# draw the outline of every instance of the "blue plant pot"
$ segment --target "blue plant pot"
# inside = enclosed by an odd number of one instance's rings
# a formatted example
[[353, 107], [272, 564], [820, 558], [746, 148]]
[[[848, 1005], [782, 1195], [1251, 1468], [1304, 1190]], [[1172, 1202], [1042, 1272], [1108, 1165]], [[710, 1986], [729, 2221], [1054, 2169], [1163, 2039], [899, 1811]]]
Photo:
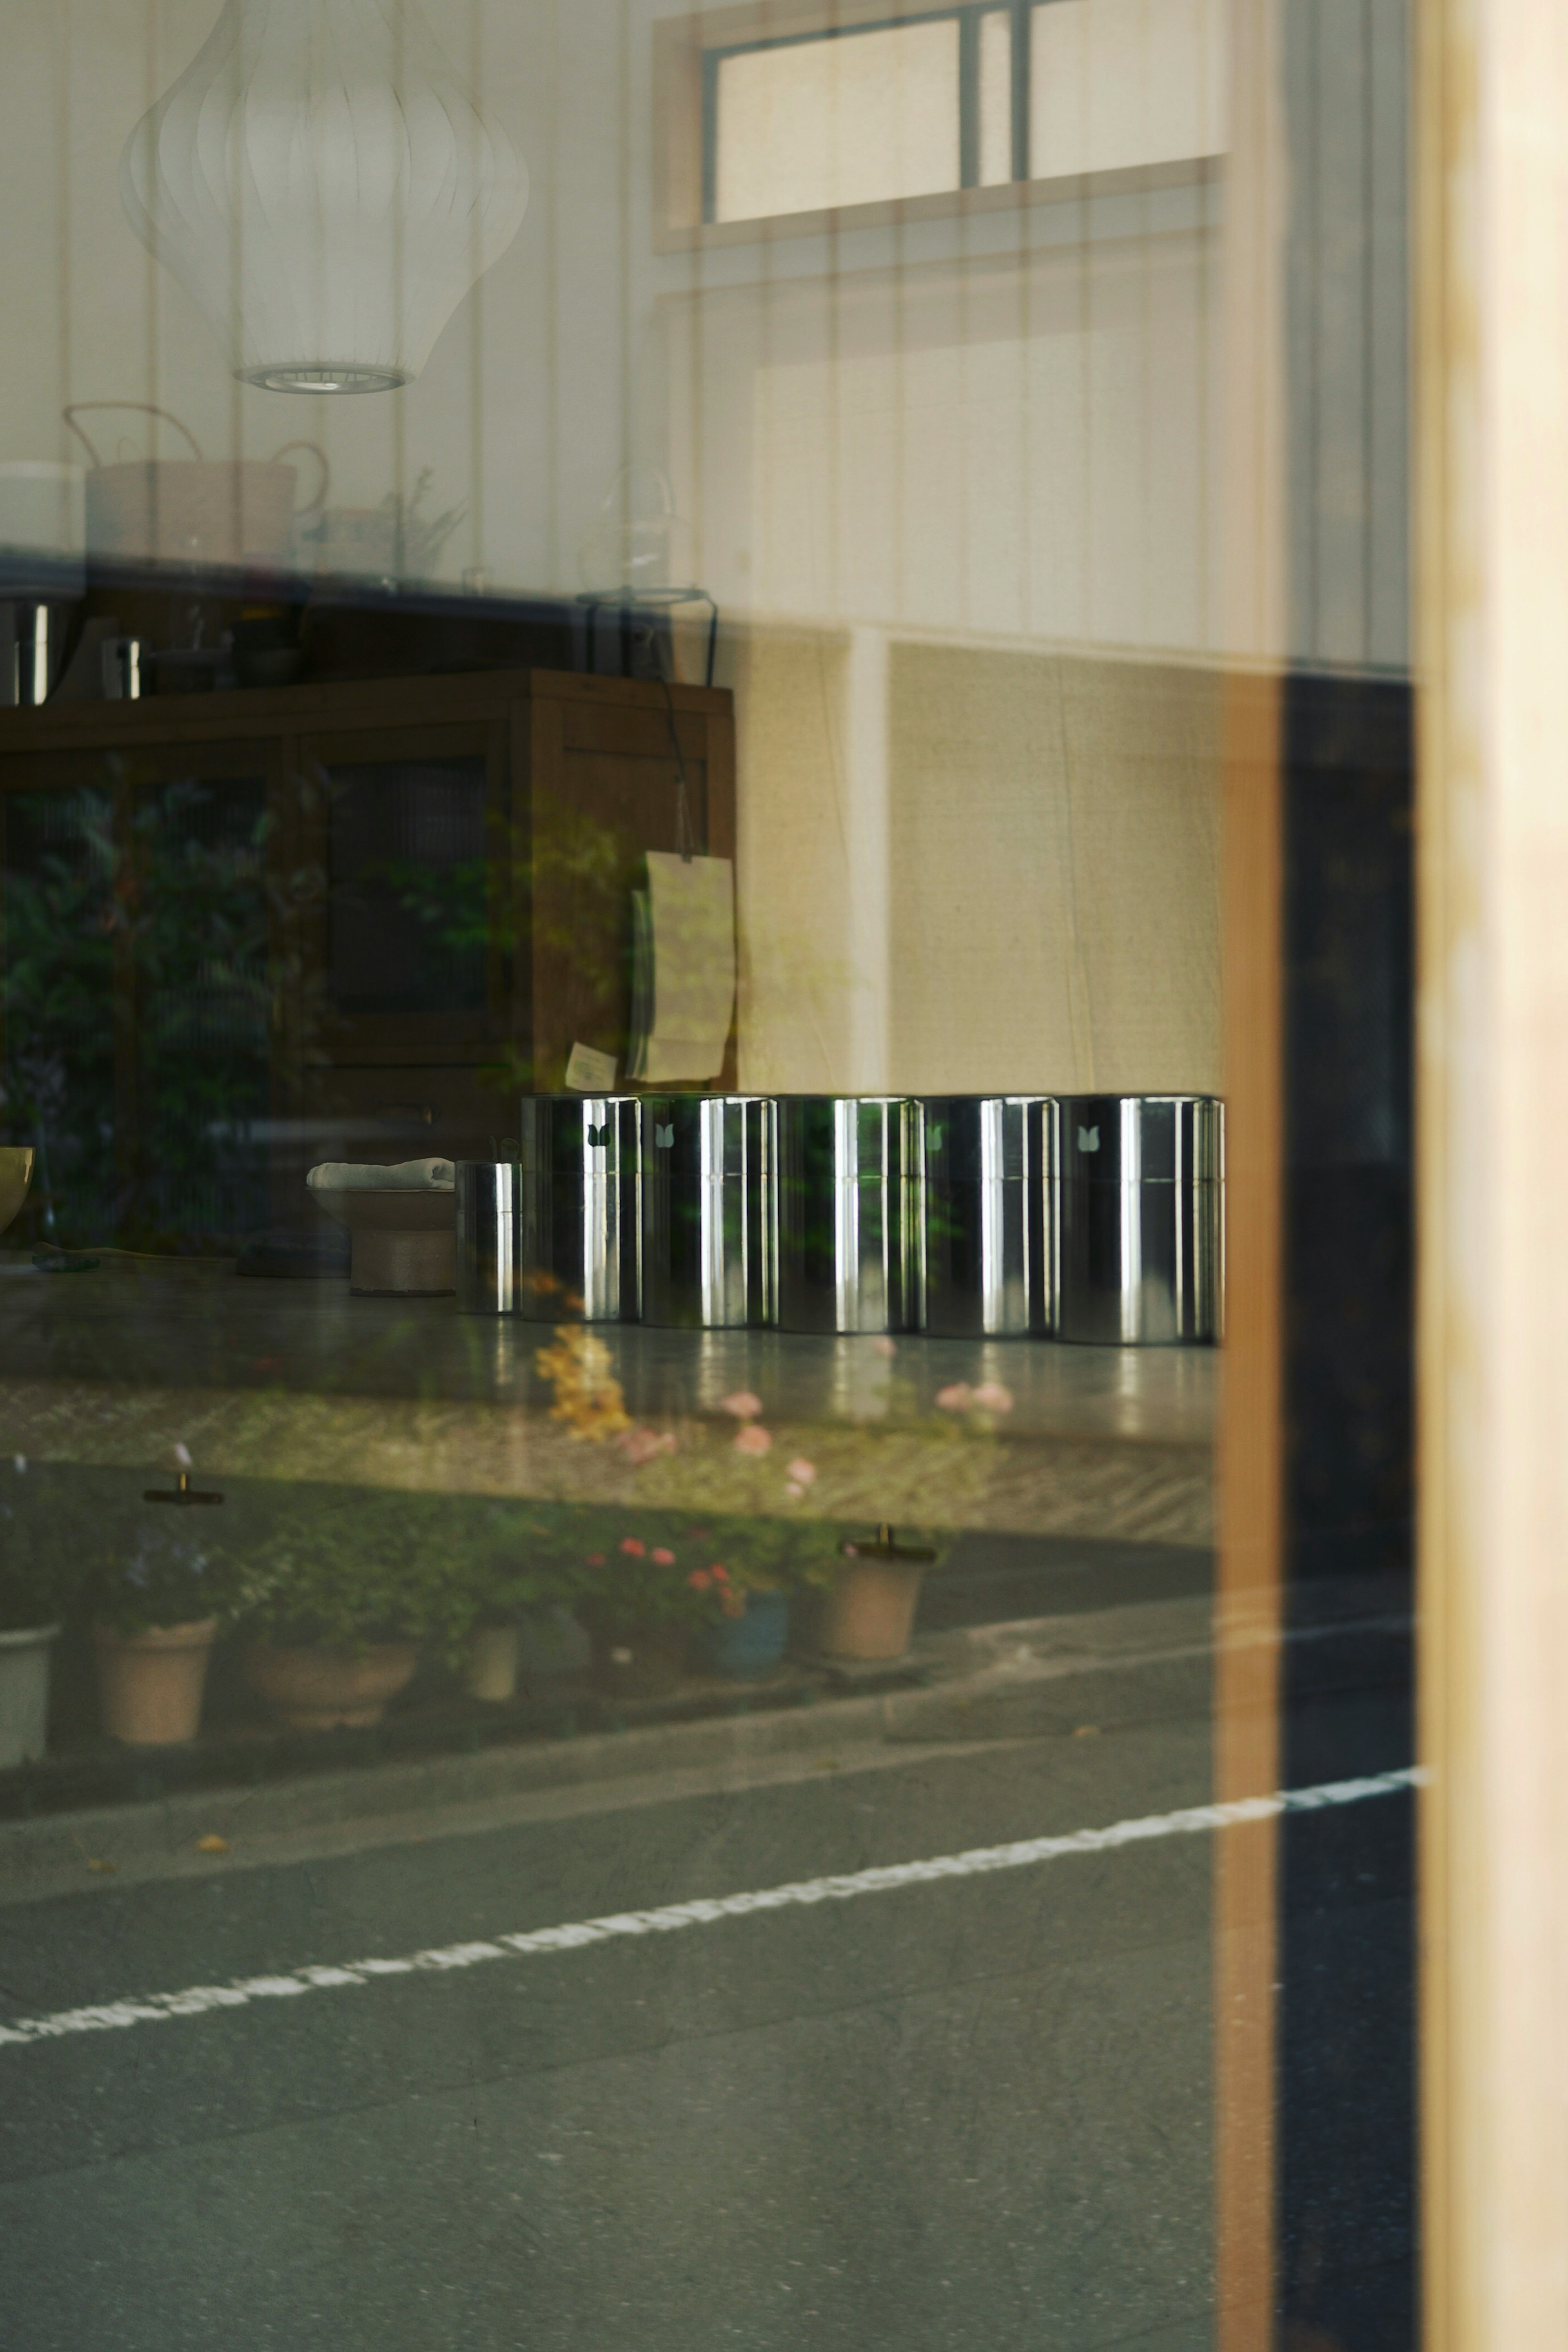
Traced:
[[716, 1676], [742, 1679], [761, 1678], [772, 1673], [782, 1661], [789, 1630], [789, 1601], [785, 1593], [758, 1591], [748, 1594], [744, 1615], [698, 1628], [695, 1639], [696, 1659], [702, 1672]]

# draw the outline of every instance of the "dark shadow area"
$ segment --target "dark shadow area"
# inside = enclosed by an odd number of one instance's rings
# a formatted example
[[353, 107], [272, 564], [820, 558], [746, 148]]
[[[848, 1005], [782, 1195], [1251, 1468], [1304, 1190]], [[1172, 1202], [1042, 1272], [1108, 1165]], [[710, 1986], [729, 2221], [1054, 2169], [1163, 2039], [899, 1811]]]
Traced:
[[[1301, 677], [1289, 690], [1286, 756], [1286, 1194], [1287, 1631], [1310, 1622], [1315, 1588], [1328, 1578], [1377, 1571], [1397, 1615], [1408, 1612], [1413, 1571], [1412, 816], [1414, 775], [1411, 693], [1399, 684]], [[1291, 2352], [1406, 2352], [1416, 2339], [1415, 1808], [1405, 1798], [1288, 1822], [1282, 1832], [1279, 2204], [1281, 2344]], [[1406, 1768], [1414, 1757], [1412, 1632], [1397, 1627], [1358, 1638], [1338, 1696], [1325, 1705], [1320, 1644], [1288, 1641], [1282, 1664], [1282, 1782], [1296, 1787]]]

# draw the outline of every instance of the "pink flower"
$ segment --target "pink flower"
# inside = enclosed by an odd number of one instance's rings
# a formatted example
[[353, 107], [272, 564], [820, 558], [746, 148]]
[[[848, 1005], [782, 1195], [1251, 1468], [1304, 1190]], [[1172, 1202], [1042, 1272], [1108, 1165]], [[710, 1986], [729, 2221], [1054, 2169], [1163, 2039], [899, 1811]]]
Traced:
[[727, 1584], [730, 1581], [727, 1569], [722, 1564], [715, 1563], [707, 1572], [715, 1581], [722, 1585]]
[[636, 1426], [621, 1433], [615, 1442], [636, 1468], [662, 1454], [672, 1453], [675, 1450], [675, 1440], [671, 1433], [661, 1434], [644, 1426]]
[[594, 1568], [601, 1568], [606, 1564], [605, 1555], [601, 1553], [596, 1553], [586, 1556], [586, 1565]]
[[674, 1565], [674, 1554], [666, 1548], [656, 1548], [652, 1554], [653, 1563], [662, 1566]]
[[690, 1588], [698, 1591], [705, 1591], [708, 1589], [712, 1581], [711, 1572], [698, 1569], [690, 1572], [686, 1580]]
[[896, 1355], [896, 1341], [890, 1337], [880, 1336], [873, 1339], [871, 1343], [873, 1352], [889, 1360]]
[[763, 1456], [771, 1450], [773, 1440], [771, 1433], [758, 1424], [749, 1423], [738, 1432], [735, 1443], [736, 1449], [747, 1455]]
[[1014, 1403], [1012, 1394], [1003, 1384], [989, 1381], [974, 1389], [971, 1402], [976, 1407], [1000, 1413], [1011, 1412]]
[[956, 1412], [968, 1411], [975, 1401], [974, 1392], [967, 1383], [959, 1382], [946, 1386], [937, 1392], [934, 1402], [939, 1410]]
[[818, 1475], [815, 1465], [808, 1459], [799, 1455], [787, 1465], [787, 1475], [791, 1481], [803, 1487], [813, 1484]]
[[748, 1422], [755, 1420], [764, 1411], [761, 1400], [750, 1391], [740, 1391], [732, 1393], [721, 1401], [721, 1410], [739, 1420]]
[[641, 1558], [645, 1556], [647, 1548], [641, 1539], [629, 1537], [621, 1540], [619, 1549], [622, 1553], [632, 1557]]

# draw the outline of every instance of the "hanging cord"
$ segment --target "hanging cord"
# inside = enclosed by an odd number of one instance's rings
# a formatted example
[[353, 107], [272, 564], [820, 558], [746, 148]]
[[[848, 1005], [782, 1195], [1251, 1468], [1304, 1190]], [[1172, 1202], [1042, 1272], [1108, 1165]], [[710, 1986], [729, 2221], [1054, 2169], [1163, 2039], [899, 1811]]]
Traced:
[[691, 813], [690, 786], [679, 734], [670, 682], [666, 674], [655, 624], [645, 624], [642, 634], [664, 696], [668, 726], [678, 770], [676, 816], [676, 846], [683, 862], [690, 864], [698, 853]]

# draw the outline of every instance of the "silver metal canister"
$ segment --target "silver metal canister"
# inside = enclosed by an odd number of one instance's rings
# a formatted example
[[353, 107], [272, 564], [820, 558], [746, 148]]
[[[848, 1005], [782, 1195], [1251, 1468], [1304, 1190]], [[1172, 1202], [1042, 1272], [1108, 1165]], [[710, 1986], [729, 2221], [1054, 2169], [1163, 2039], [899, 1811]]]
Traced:
[[477, 1311], [511, 1312], [538, 1322], [638, 1320], [641, 1311], [639, 1098], [564, 1095], [525, 1096], [520, 1106], [518, 1158], [513, 1169], [496, 1168], [489, 1186], [476, 1180], [472, 1228], [459, 1223], [459, 1299]]
[[515, 1162], [458, 1161], [455, 1166], [456, 1291], [460, 1312], [509, 1314], [519, 1311], [518, 1287], [523, 1223], [521, 1170]]
[[1222, 1317], [1223, 1251], [1223, 1105], [1216, 1098], [1192, 1096], [1092, 1097], [1060, 1097], [1060, 1177], [1058, 1186], [1061, 1267], [1059, 1336], [1065, 1340], [1118, 1346], [1211, 1341], [1219, 1336]]
[[777, 1106], [770, 1097], [684, 1095], [642, 1098], [643, 1312], [646, 1323], [680, 1328], [729, 1328], [768, 1325], [776, 1321], [778, 1300], [778, 1172]]
[[931, 1097], [921, 1103], [924, 1187], [922, 1239], [925, 1328], [934, 1335], [958, 1338], [1020, 1337], [1054, 1331], [1058, 1316], [1059, 1263], [1053, 1188], [1058, 1159], [1056, 1103], [1047, 1097]]
[[779, 1324], [788, 1330], [824, 1333], [885, 1333], [919, 1328], [919, 1108], [904, 1097], [784, 1097], [778, 1103], [779, 1168]]

